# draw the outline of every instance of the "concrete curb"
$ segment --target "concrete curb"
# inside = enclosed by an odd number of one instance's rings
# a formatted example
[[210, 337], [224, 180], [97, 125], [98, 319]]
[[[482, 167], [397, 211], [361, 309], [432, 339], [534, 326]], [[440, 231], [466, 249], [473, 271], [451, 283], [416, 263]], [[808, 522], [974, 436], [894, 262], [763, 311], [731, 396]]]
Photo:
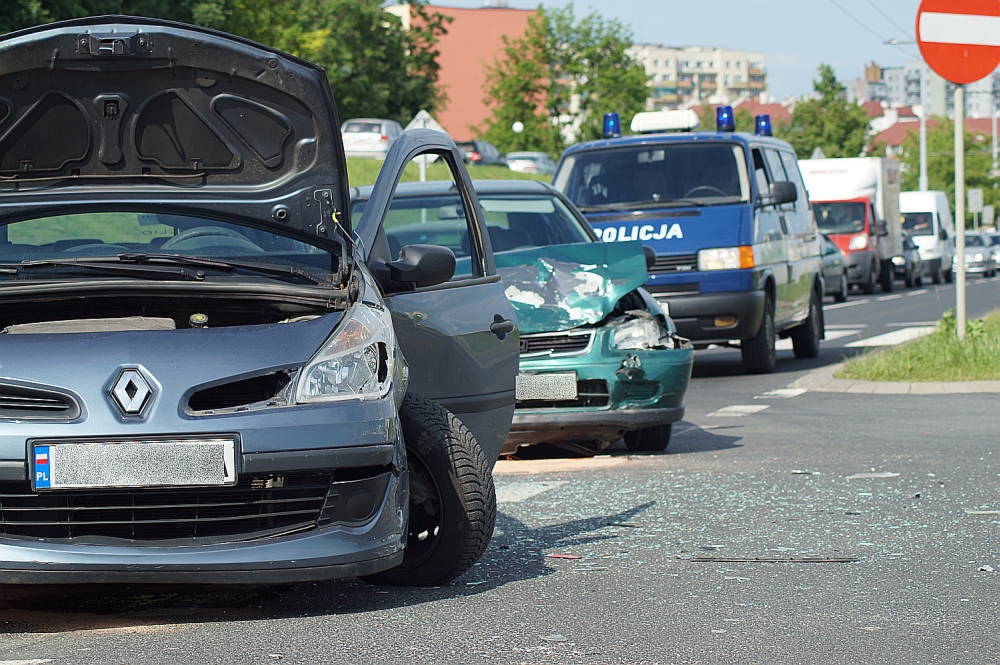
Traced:
[[843, 367], [845, 363], [839, 363], [818, 369], [788, 385], [789, 388], [799, 388], [814, 392], [825, 392], [867, 394], [918, 394], [929, 395], [952, 394], [1000, 393], [1000, 381], [940, 382], [888, 382], [860, 381], [834, 378], [834, 374]]

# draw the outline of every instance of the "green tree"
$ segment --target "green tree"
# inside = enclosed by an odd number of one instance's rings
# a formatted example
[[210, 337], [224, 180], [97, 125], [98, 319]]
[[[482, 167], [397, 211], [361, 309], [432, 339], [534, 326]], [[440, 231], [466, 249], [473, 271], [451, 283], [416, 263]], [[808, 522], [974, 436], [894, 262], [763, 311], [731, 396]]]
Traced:
[[865, 150], [869, 120], [863, 108], [844, 99], [840, 83], [829, 65], [820, 65], [819, 70], [819, 79], [813, 82], [816, 98], [802, 101], [797, 104], [789, 122], [774, 128], [776, 136], [787, 141], [794, 147], [799, 158], [808, 159], [816, 147], [820, 147], [828, 158], [859, 157]]
[[342, 117], [370, 116], [394, 119], [406, 124], [419, 109], [436, 110], [446, 101], [438, 86], [439, 67], [435, 45], [445, 30], [446, 16], [429, 11], [425, 1], [412, 2], [411, 30], [405, 30], [399, 18], [383, 10], [380, 0], [0, 0], [0, 33], [47, 22], [83, 16], [118, 13], [169, 19], [206, 26], [239, 35], [316, 62], [326, 69]]
[[[517, 38], [503, 37], [503, 58], [497, 58], [487, 69], [484, 102], [491, 107], [491, 115], [481, 128], [470, 128], [505, 152], [528, 150], [558, 154], [562, 148], [561, 136], [546, 105], [549, 99], [550, 83], [547, 16], [539, 9], [534, 16], [529, 18], [525, 34]], [[524, 123], [524, 131], [516, 134], [511, 127], [516, 122]]]
[[[929, 190], [946, 192], [953, 209], [955, 201], [954, 122], [947, 118], [935, 118], [927, 132], [928, 170]], [[1000, 205], [1000, 181], [992, 171], [992, 157], [989, 141], [966, 131], [965, 146], [965, 158], [966, 188], [982, 188], [984, 192], [984, 204]], [[902, 177], [901, 182], [902, 191], [917, 191], [919, 184], [919, 134], [913, 131], [908, 133], [902, 145], [900, 156]], [[967, 228], [971, 228], [972, 214], [967, 213]]]

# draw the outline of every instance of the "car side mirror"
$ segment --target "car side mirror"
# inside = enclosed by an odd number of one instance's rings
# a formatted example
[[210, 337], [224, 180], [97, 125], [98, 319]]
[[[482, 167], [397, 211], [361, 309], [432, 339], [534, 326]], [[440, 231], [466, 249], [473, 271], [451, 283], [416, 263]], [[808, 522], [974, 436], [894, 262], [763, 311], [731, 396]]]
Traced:
[[772, 182], [769, 187], [768, 203], [772, 205], [780, 205], [789, 203], [793, 203], [797, 200], [798, 196], [796, 185], [791, 182]]
[[886, 222], [876, 222], [873, 227], [876, 236], [883, 237], [888, 235], [888, 230]]
[[415, 288], [433, 286], [446, 282], [454, 276], [456, 265], [456, 258], [452, 250], [446, 247], [435, 245], [416, 244], [403, 246], [400, 250], [398, 259], [386, 264], [389, 270], [389, 276], [394, 285], [401, 285], [407, 288]]
[[941, 228], [938, 235], [940, 240], [944, 241], [948, 239], [948, 235], [946, 230], [943, 228]]
[[647, 272], [651, 270], [655, 267], [657, 260], [656, 252], [653, 248], [644, 245], [643, 248], [646, 262]]

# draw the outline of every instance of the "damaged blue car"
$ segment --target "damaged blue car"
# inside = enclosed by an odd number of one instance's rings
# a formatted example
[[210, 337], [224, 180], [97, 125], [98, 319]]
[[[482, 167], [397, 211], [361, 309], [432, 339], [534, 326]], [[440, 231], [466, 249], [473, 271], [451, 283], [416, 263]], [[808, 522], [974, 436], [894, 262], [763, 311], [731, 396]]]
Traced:
[[[57, 23], [0, 37], [0, 366], [0, 583], [270, 583], [361, 576], [382, 583], [441, 585], [471, 567], [490, 541], [497, 509], [491, 471], [507, 435], [514, 408], [518, 355], [517, 319], [497, 272], [484, 219], [459, 151], [445, 134], [424, 130], [404, 133], [393, 143], [365, 213], [352, 226], [347, 172], [336, 107], [325, 72], [311, 63], [224, 33], [157, 20], [112, 16]], [[404, 166], [423, 153], [436, 155], [454, 175], [453, 213], [462, 217], [468, 235], [461, 271], [450, 247], [420, 241], [390, 248], [382, 222]]]
[[[663, 451], [669, 444], [673, 424], [684, 417], [684, 399], [693, 365], [693, 345], [677, 335], [671, 320], [641, 287], [647, 281], [647, 254], [639, 242], [601, 243], [573, 205], [549, 185], [525, 181], [475, 181], [475, 185], [506, 294], [517, 313], [520, 330], [520, 370], [517, 381], [517, 408], [502, 454], [513, 455], [523, 446], [550, 444], [582, 454], [596, 454], [621, 437], [632, 451]], [[401, 184], [386, 217], [385, 228], [390, 248], [425, 242], [451, 247], [458, 258], [458, 273], [472, 269], [458, 194], [446, 182]], [[355, 216], [365, 207], [370, 191], [366, 187], [355, 192]]]

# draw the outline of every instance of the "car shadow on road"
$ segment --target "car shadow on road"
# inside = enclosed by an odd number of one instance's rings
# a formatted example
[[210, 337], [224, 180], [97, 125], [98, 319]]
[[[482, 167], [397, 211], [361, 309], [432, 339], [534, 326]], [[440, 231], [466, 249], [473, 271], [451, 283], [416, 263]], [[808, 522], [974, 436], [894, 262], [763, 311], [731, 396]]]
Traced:
[[[694, 379], [740, 376], [747, 376], [743, 367], [740, 351], [737, 349], [715, 350], [696, 352], [692, 375]], [[774, 375], [791, 374], [809, 371], [838, 363], [862, 353], [865, 349], [837, 347], [839, 348], [824, 348], [816, 358], [796, 359], [791, 351], [779, 351], [777, 364]]]
[[519, 581], [544, 577], [558, 572], [558, 565], [569, 562], [547, 559], [545, 550], [614, 542], [622, 528], [635, 528], [629, 522], [656, 504], [648, 501], [624, 510], [532, 528], [503, 511], [498, 514], [496, 533], [488, 549], [474, 567], [447, 586], [427, 588], [371, 585], [357, 579], [269, 586], [151, 585], [48, 585], [0, 587], [0, 634], [30, 634], [161, 626], [238, 621], [260, 621], [384, 611], [478, 594]]

